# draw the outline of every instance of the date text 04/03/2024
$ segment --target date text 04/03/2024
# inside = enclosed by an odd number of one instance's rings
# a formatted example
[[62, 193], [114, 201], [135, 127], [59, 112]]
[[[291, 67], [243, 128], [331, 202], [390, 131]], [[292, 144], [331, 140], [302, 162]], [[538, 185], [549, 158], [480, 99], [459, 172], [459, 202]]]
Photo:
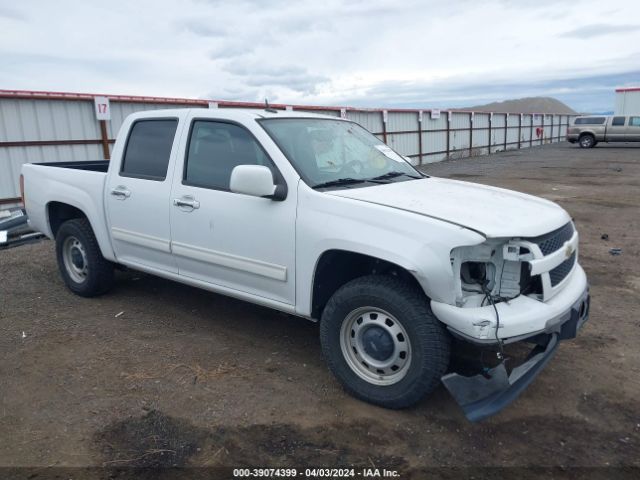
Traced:
[[307, 468], [303, 470], [299, 470], [294, 468], [255, 468], [251, 469], [233, 469], [233, 478], [294, 478], [298, 477], [309, 478], [396, 478], [400, 477], [399, 471], [382, 468], [364, 468], [360, 469], [348, 468]]

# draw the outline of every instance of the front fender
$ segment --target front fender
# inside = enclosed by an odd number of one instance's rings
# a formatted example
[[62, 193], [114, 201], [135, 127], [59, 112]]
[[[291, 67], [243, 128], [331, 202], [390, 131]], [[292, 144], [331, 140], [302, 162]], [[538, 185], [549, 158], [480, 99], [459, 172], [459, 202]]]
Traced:
[[455, 303], [454, 281], [450, 261], [450, 251], [457, 246], [478, 244], [484, 241], [485, 237], [469, 229], [428, 217], [375, 204], [355, 201], [344, 197], [330, 196], [317, 192], [300, 191], [296, 229], [296, 312], [309, 317], [312, 307], [313, 280], [317, 264], [323, 253], [329, 250], [341, 250], [366, 255], [396, 264], [408, 271], [415, 277], [429, 298], [446, 303]]

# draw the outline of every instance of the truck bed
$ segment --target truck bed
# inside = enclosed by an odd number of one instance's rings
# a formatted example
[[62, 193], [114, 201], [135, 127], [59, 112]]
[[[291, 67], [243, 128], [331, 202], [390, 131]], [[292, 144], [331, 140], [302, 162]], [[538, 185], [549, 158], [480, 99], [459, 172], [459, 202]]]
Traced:
[[108, 169], [109, 164], [109, 160], [92, 160], [88, 161], [79, 161], [57, 162], [51, 162], [35, 163], [35, 165], [72, 169], [93, 171], [106, 173]]
[[96, 235], [100, 238], [108, 238], [106, 227], [106, 221], [103, 202], [104, 189], [109, 161], [79, 161], [75, 162], [54, 162], [25, 164], [22, 168], [24, 179], [25, 206], [29, 214], [29, 222], [33, 230], [43, 232], [48, 238], [54, 238], [47, 219], [47, 207], [52, 202], [58, 202], [75, 207], [83, 211], [91, 223]]

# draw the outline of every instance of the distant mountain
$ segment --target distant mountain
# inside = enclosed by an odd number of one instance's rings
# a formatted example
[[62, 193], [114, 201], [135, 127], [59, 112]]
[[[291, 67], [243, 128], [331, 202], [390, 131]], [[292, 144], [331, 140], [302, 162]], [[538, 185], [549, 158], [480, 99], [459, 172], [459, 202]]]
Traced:
[[479, 105], [467, 108], [465, 110], [488, 112], [517, 113], [546, 113], [569, 114], [574, 114], [578, 113], [562, 102], [552, 97], [528, 97], [530, 98], [513, 99], [500, 102], [495, 102], [483, 105]]

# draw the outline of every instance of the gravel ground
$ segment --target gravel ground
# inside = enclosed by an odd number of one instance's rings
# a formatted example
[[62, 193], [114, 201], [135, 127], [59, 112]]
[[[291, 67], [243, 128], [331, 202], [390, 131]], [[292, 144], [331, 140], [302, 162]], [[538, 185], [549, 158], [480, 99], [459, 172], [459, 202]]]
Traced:
[[[426, 165], [423, 170], [430, 174], [510, 188], [554, 199], [571, 213], [581, 234], [580, 260], [592, 284], [592, 317], [577, 339], [563, 343], [553, 361], [516, 403], [497, 416], [478, 424], [469, 424], [443, 387], [412, 409], [394, 412], [365, 404], [346, 395], [322, 363], [317, 325], [260, 307], [135, 272], [118, 273], [117, 288], [96, 300], [73, 296], [62, 283], [55, 264], [53, 242], [46, 241], [0, 252], [0, 467], [30, 467], [31, 476], [47, 474], [45, 467], [248, 466], [359, 466], [397, 469], [404, 478], [423, 478], [425, 467], [445, 477], [457, 478], [456, 466], [476, 475], [502, 476], [506, 471], [478, 467], [546, 467], [561, 476], [577, 473], [569, 467], [583, 467], [582, 474], [610, 476], [616, 466], [615, 476], [633, 476], [640, 464], [640, 359], [639, 349], [640, 149], [633, 146], [599, 146], [589, 151], [562, 144]], [[74, 477], [103, 475], [103, 471], [77, 470]], [[27, 470], [5, 470], [3, 477], [26, 475]], [[623, 248], [620, 257], [608, 254], [611, 247]], [[533, 473], [513, 469], [522, 477]]]

